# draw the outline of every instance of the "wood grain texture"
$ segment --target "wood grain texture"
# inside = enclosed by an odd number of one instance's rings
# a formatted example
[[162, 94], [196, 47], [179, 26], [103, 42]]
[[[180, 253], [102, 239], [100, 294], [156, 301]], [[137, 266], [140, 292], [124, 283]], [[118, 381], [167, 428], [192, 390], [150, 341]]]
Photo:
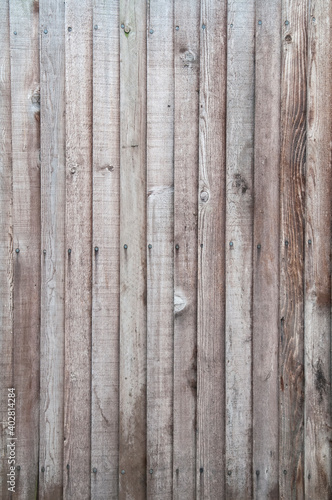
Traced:
[[120, 481], [119, 498], [128, 500], [133, 499], [138, 500], [146, 498], [146, 30], [146, 2], [142, 0], [123, 0], [120, 5], [120, 23], [124, 25], [120, 33], [120, 212], [120, 370], [120, 427], [119, 460]]
[[91, 498], [98, 500], [118, 498], [118, 451], [119, 437], [118, 433], [119, 415], [119, 277], [120, 271], [119, 264], [119, 216], [120, 204], [118, 195], [120, 176], [119, 154], [120, 110], [119, 99], [120, 95], [119, 66], [119, 0], [94, 0], [93, 15], [93, 192], [93, 248], [92, 331], [92, 402], [91, 425]]
[[0, 49], [1, 53], [0, 74], [0, 115], [1, 119], [0, 132], [0, 330], [1, 334], [0, 341], [0, 370], [1, 376], [0, 399], [1, 430], [0, 443], [1, 448], [0, 467], [0, 495], [3, 500], [10, 498], [10, 493], [8, 492], [7, 475], [9, 471], [7, 443], [10, 437], [8, 427], [8, 388], [13, 387], [13, 251], [12, 216], [13, 209], [11, 135], [11, 86], [10, 53], [9, 0], [0, 3], [0, 14], [3, 26], [0, 32]]
[[254, 227], [253, 250], [253, 471], [254, 499], [275, 500], [279, 498], [278, 431], [279, 383], [278, 376], [279, 312], [279, 167], [280, 141], [280, 84], [281, 52], [280, 36], [281, 16], [281, 0], [270, 2], [258, 0], [256, 4], [255, 86], [255, 155], [254, 178]]
[[148, 246], [147, 263], [147, 471], [147, 497], [151, 499], [172, 499], [173, 479], [173, 330], [174, 306], [173, 271], [174, 262], [173, 243], [173, 197], [174, 189], [173, 166], [174, 83], [173, 32], [173, 0], [152, 0], [148, 5], [147, 76], [147, 242]]
[[31, 0], [24, 1], [14, 0], [10, 2], [10, 20], [12, 132], [13, 214], [13, 237], [14, 249], [20, 249], [14, 256], [14, 386], [16, 390], [16, 435], [19, 445], [16, 449], [16, 465], [21, 468], [16, 473], [16, 488], [18, 498], [35, 498], [37, 492], [38, 476], [39, 428], [39, 350], [40, 328], [40, 148], [40, 103], [39, 75], [38, 2]]
[[255, 2], [231, 1], [228, 5], [227, 91], [227, 139], [226, 194], [226, 418], [226, 498], [239, 500], [252, 497], [252, 307], [253, 182], [254, 136], [254, 62]]
[[304, 498], [303, 482], [304, 478], [303, 456], [304, 394], [303, 339], [304, 317], [303, 281], [304, 265], [303, 245], [304, 231], [304, 200], [306, 149], [306, 105], [307, 93], [306, 89], [307, 67], [307, 2], [299, 3], [292, 0], [282, 0], [282, 67], [281, 90], [281, 151], [280, 208], [280, 313], [279, 382], [280, 386], [279, 397], [280, 404], [279, 431], [279, 468], [280, 498]]
[[65, 34], [66, 114], [66, 244], [65, 261], [66, 265], [65, 302], [66, 307], [65, 318], [65, 372], [64, 463], [64, 498], [79, 498], [83, 500], [90, 498], [91, 466], [90, 460], [91, 398], [91, 332], [92, 226], [91, 222], [92, 206], [92, 31], [92, 0], [67, 0], [65, 8]]
[[41, 377], [40, 382], [40, 433], [39, 456], [39, 494], [42, 499], [62, 499], [63, 471], [63, 426], [64, 352], [64, 322], [65, 318], [64, 301], [65, 213], [65, 132], [64, 103], [65, 78], [64, 71], [64, 4], [55, 0], [47, 0], [40, 3], [40, 71], [41, 103], [41, 313], [40, 366]]
[[198, 180], [198, 132], [199, 80], [199, 38], [200, 2], [196, 0], [185, 0], [175, 3], [174, 20], [174, 57], [175, 79], [174, 128], [174, 240], [175, 246], [174, 269], [174, 410], [173, 467], [174, 471], [173, 486], [173, 499], [193, 499], [196, 494], [196, 445], [197, 423], [196, 407], [197, 387], [197, 244], [198, 202], [197, 198]]
[[204, 0], [201, 4], [200, 67], [199, 166], [198, 272], [198, 277], [197, 374], [197, 462], [196, 467], [197, 489], [197, 498], [223, 498], [225, 490], [225, 310], [225, 218], [226, 156], [226, 73], [227, 19], [226, 1]]
[[331, 33], [332, 7], [330, 2], [325, 0], [311, 1], [309, 16], [308, 70], [307, 129], [306, 225], [304, 246], [305, 250], [305, 463], [304, 467], [305, 499], [328, 499], [332, 498], [331, 467], [331, 446], [332, 440], [331, 427], [331, 200], [332, 196], [331, 173], [331, 133], [332, 129], [331, 106], [332, 76], [331, 53], [332, 46]]

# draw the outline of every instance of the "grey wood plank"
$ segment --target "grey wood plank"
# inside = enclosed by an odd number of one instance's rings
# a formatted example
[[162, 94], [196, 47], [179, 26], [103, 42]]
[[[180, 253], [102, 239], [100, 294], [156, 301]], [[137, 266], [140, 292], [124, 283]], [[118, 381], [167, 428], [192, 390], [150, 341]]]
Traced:
[[146, 493], [146, 106], [146, 2], [142, 0], [123, 0], [120, 5], [120, 22], [123, 27], [120, 34], [120, 213], [120, 344], [120, 431], [119, 454], [120, 482], [119, 499], [146, 499]]
[[119, 0], [94, 0], [93, 11], [93, 190], [93, 276], [92, 303], [92, 396], [91, 427], [91, 499], [118, 499], [119, 395], [119, 278], [120, 273], [119, 254], [120, 211], [119, 188], [120, 171], [119, 158], [120, 105], [119, 56]]
[[64, 498], [79, 498], [83, 500], [90, 498], [91, 488], [91, 360], [91, 295], [92, 265], [92, 77], [92, 0], [67, 0], [65, 7], [65, 25], [66, 125], [66, 204], [65, 293], [65, 355], [64, 424]]
[[198, 273], [197, 378], [197, 425], [198, 429], [197, 444], [197, 465], [196, 469], [197, 487], [197, 498], [223, 498], [225, 494], [225, 286], [225, 214], [226, 200], [225, 196], [226, 184], [226, 80], [227, 16], [226, 1], [204, 0], [201, 4], [200, 41], [200, 95], [199, 118], [199, 165]]
[[174, 183], [173, 160], [174, 107], [173, 4], [173, 0], [157, 0], [148, 3], [147, 78], [147, 257], [147, 471], [147, 497], [153, 499], [172, 499], [173, 479], [173, 335], [174, 301], [173, 276], [174, 270], [173, 237], [173, 203]]

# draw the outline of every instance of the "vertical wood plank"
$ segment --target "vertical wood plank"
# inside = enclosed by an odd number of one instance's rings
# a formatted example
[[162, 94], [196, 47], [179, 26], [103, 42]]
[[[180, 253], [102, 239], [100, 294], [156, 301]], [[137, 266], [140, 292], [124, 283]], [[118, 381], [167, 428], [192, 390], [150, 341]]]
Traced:
[[200, 4], [198, 0], [175, 1], [174, 22], [174, 66], [175, 70], [174, 145], [174, 238], [175, 244], [174, 273], [174, 404], [173, 495], [174, 499], [194, 498], [196, 493], [196, 433], [197, 429], [196, 414], [197, 379], [197, 236], [198, 202], [197, 198], [198, 178], [198, 117], [199, 95], [199, 38]]
[[21, 498], [33, 498], [37, 495], [38, 475], [39, 429], [39, 356], [40, 322], [40, 147], [40, 100], [39, 77], [39, 19], [38, 2], [31, 0], [24, 2], [13, 0], [10, 4], [11, 69], [12, 129], [13, 206], [13, 233], [14, 253], [14, 386], [16, 390], [16, 436], [18, 445], [16, 449], [16, 465], [20, 467], [16, 474], [16, 490]]
[[44, 0], [40, 5], [40, 70], [42, 103], [41, 108], [41, 271], [41, 313], [40, 368], [41, 372], [40, 393], [39, 495], [43, 498], [61, 499], [63, 486], [63, 396], [64, 382], [63, 378], [64, 362], [64, 266], [65, 236], [64, 232], [65, 212], [65, 148], [64, 89], [65, 85], [64, 74], [64, 4], [55, 0]]
[[0, 14], [3, 25], [0, 34], [0, 49], [1, 53], [0, 74], [0, 115], [1, 119], [0, 134], [0, 257], [0, 364], [1, 381], [0, 396], [1, 433], [0, 440], [1, 452], [0, 475], [0, 495], [3, 500], [10, 498], [7, 481], [9, 470], [7, 445], [9, 436], [7, 427], [8, 421], [8, 388], [13, 387], [13, 262], [12, 205], [13, 201], [12, 182], [11, 126], [11, 100], [10, 53], [9, 4], [9, 0], [0, 3]]
[[120, 34], [120, 195], [120, 378], [120, 431], [119, 454], [120, 482], [119, 499], [146, 499], [146, 2], [142, 0], [122, 0], [120, 7], [120, 23], [124, 26]]
[[226, 135], [226, 75], [227, 15], [226, 2], [222, 0], [202, 0], [201, 5], [200, 68], [199, 162], [199, 211], [198, 234], [198, 299], [197, 352], [198, 356], [197, 407], [198, 436], [197, 441], [197, 498], [223, 498], [225, 493], [225, 312], [225, 219]]
[[173, 248], [173, 197], [174, 189], [173, 166], [173, 133], [174, 111], [173, 5], [172, 0], [148, 1], [147, 81], [147, 240], [148, 244], [147, 267], [147, 471], [147, 497], [153, 499], [172, 499], [173, 471], [173, 349], [173, 329], [174, 307], [173, 272], [174, 257]]
[[120, 177], [119, 158], [119, 93], [119, 0], [94, 0], [93, 23], [94, 28], [93, 45], [93, 248], [92, 344], [92, 405], [91, 438], [91, 497], [95, 500], [108, 498], [118, 499], [118, 426], [119, 403], [118, 399], [119, 369], [119, 211], [119, 181]]
[[226, 465], [227, 473], [226, 490], [227, 498], [238, 500], [251, 497], [252, 493], [252, 249], [253, 227], [253, 169], [254, 147], [254, 59], [255, 1], [229, 1], [228, 8], [227, 93], [227, 140], [226, 209]]
[[299, 3], [293, 0], [282, 0], [282, 67], [281, 90], [281, 168], [280, 193], [281, 198], [280, 231], [280, 340], [279, 357], [280, 385], [279, 400], [280, 404], [279, 433], [279, 478], [281, 498], [304, 498], [303, 477], [304, 471], [303, 454], [304, 394], [303, 341], [304, 315], [303, 282], [304, 265], [303, 261], [305, 168], [306, 156], [306, 106], [307, 92], [306, 88], [307, 68], [307, 2]]
[[279, 314], [279, 166], [280, 142], [280, 85], [281, 53], [280, 35], [281, 17], [281, 0], [270, 2], [258, 0], [256, 4], [255, 94], [255, 135], [254, 204], [253, 279], [253, 470], [254, 498], [264, 500], [269, 499], [274, 500], [279, 497], [278, 436], [279, 378], [278, 373]]
[[332, 7], [330, 1], [316, 0], [311, 2], [309, 16], [308, 66], [307, 155], [306, 208], [305, 257], [305, 476], [305, 498], [312, 499], [318, 498], [324, 500], [332, 497], [331, 470], [331, 444], [332, 440], [331, 425], [331, 198], [332, 194], [331, 177], [331, 132], [332, 128], [331, 107], [331, 85], [332, 77], [331, 54], [332, 47], [331, 32]]
[[65, 303], [66, 307], [65, 320], [65, 396], [64, 445], [64, 498], [75, 498], [86, 499], [90, 498], [90, 437], [91, 387], [91, 295], [92, 229], [91, 225], [92, 213], [92, 41], [92, 0], [67, 0], [65, 10], [65, 34], [66, 110], [66, 249], [65, 253], [66, 273]]

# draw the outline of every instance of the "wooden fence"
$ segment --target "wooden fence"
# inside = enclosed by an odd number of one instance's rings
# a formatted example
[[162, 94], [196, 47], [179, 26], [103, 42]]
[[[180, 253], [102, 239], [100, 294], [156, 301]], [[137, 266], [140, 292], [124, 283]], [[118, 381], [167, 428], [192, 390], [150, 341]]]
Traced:
[[[0, 157], [1, 173], [0, 204], [1, 442], [1, 499], [165, 499], [311, 499], [331, 499], [331, 255], [332, 2], [324, 0], [0, 0], [0, 72]], [[7, 404], [10, 387], [15, 388], [15, 404]], [[9, 493], [7, 480], [15, 482], [16, 494]]]

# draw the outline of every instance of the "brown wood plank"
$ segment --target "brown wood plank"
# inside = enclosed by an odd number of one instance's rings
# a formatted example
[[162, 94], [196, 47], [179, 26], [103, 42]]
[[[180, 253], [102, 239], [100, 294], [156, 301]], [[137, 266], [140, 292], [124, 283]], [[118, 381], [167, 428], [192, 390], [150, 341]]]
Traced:
[[146, 2], [142, 0], [122, 0], [120, 7], [120, 22], [123, 27], [120, 34], [120, 217], [120, 427], [119, 460], [120, 484], [119, 499], [146, 499]]
[[95, 500], [118, 499], [118, 448], [119, 396], [118, 392], [119, 376], [119, 211], [119, 180], [120, 176], [119, 161], [119, 84], [119, 0], [94, 0], [93, 23], [93, 200], [93, 263], [92, 318], [92, 405], [91, 438], [91, 497]]
[[41, 279], [41, 297], [40, 384], [40, 434], [39, 457], [39, 494], [41, 498], [61, 499], [63, 486], [63, 415], [64, 363], [64, 266], [65, 244], [64, 224], [65, 220], [65, 148], [64, 89], [65, 85], [64, 64], [64, 4], [55, 0], [47, 0], [40, 3], [40, 67], [42, 103], [41, 110]]
[[92, 207], [92, 38], [93, 23], [91, 0], [67, 0], [65, 8], [65, 34], [66, 114], [66, 239], [65, 263], [66, 267], [65, 300], [66, 309], [65, 316], [65, 383], [64, 396], [65, 400], [64, 433], [64, 498], [79, 498], [83, 500], [90, 498], [90, 457], [91, 369], [91, 327], [92, 233], [91, 221]]
[[8, 404], [8, 388], [13, 387], [13, 265], [12, 202], [13, 204], [12, 179], [11, 130], [11, 90], [10, 67], [10, 38], [9, 15], [9, 0], [0, 3], [0, 14], [3, 25], [0, 34], [1, 69], [0, 78], [0, 115], [1, 119], [0, 132], [0, 169], [1, 173], [0, 180], [0, 333], [1, 337], [0, 346], [0, 369], [1, 377], [0, 398], [1, 432], [0, 441], [1, 451], [0, 474], [0, 495], [3, 500], [10, 498], [7, 482], [11, 464], [8, 464], [9, 452], [7, 446], [10, 436], [8, 426], [8, 410], [12, 411]]
[[223, 498], [225, 493], [225, 287], [225, 214], [226, 160], [226, 79], [227, 13], [225, 0], [202, 0], [201, 5], [200, 66], [199, 169], [198, 270], [198, 280], [197, 371], [197, 425], [198, 429], [197, 444], [197, 498]]
[[327, 0], [311, 1], [309, 14], [308, 69], [307, 151], [306, 206], [305, 259], [305, 463], [304, 468], [305, 498], [323, 500], [332, 498], [331, 457], [332, 429], [331, 422], [331, 199], [332, 195], [331, 174], [331, 132], [332, 128], [331, 107], [332, 74], [331, 53], [332, 47], [331, 32], [332, 4]]
[[14, 289], [14, 386], [16, 390], [16, 436], [18, 445], [16, 449], [16, 489], [19, 498], [34, 498], [37, 493], [38, 477], [39, 421], [39, 367], [40, 311], [40, 161], [39, 157], [40, 139], [40, 111], [38, 21], [38, 3], [32, 0], [24, 2], [13, 0], [10, 4], [11, 68], [12, 138], [13, 202]]
[[173, 271], [174, 262], [173, 243], [173, 197], [174, 189], [173, 166], [174, 79], [173, 38], [174, 34], [173, 19], [173, 0], [159, 0], [150, 2], [148, 10], [147, 75], [147, 240], [148, 246], [147, 253], [147, 471], [147, 497], [151, 499], [172, 499], [173, 473], [173, 330], [174, 306]]
[[174, 474], [173, 483], [173, 499], [194, 498], [196, 490], [196, 437], [197, 427], [196, 416], [197, 378], [197, 239], [198, 205], [197, 193], [198, 181], [198, 117], [199, 95], [199, 44], [200, 2], [196, 0], [184, 0], [175, 2], [174, 19], [174, 60], [175, 74], [174, 141], [174, 277], [174, 413], [173, 428], [174, 432], [173, 467]]
[[304, 393], [303, 340], [304, 316], [303, 282], [304, 262], [303, 256], [305, 167], [306, 157], [306, 105], [307, 93], [306, 89], [307, 67], [307, 2], [299, 3], [293, 0], [283, 0], [282, 7], [282, 67], [281, 90], [281, 169], [280, 192], [281, 200], [280, 231], [280, 313], [279, 382], [280, 386], [279, 397], [280, 406], [279, 423], [279, 478], [281, 498], [304, 498], [303, 477], [304, 472], [303, 455]]
[[254, 149], [254, 46], [255, 24], [255, 1], [229, 2], [228, 7], [227, 91], [227, 146], [226, 201], [226, 381], [226, 493], [228, 499], [242, 500], [252, 496], [252, 262], [253, 228], [253, 171]]
[[279, 383], [278, 374], [279, 310], [279, 171], [280, 139], [280, 84], [281, 52], [280, 36], [281, 16], [281, 0], [270, 2], [259, 0], [256, 4], [255, 88], [255, 131], [254, 206], [253, 277], [253, 469], [254, 499], [279, 499], [278, 434]]

